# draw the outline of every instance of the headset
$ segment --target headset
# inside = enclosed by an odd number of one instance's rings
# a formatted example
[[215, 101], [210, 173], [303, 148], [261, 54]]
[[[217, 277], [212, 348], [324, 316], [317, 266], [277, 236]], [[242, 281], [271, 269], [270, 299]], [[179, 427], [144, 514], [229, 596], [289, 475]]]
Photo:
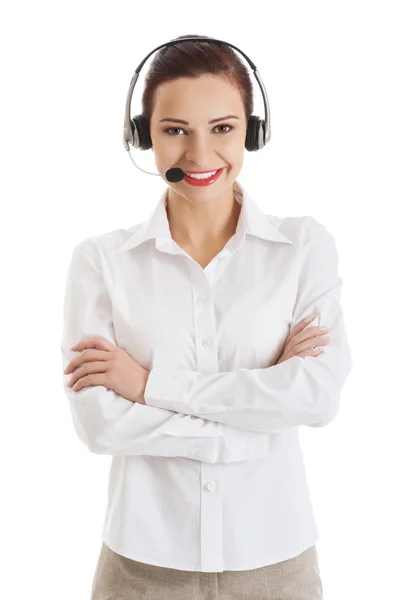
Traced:
[[245, 148], [249, 151], [256, 151], [262, 149], [269, 140], [271, 136], [270, 117], [270, 112], [267, 94], [263, 82], [255, 64], [250, 59], [246, 54], [237, 47], [225, 41], [207, 37], [196, 37], [186, 36], [186, 37], [173, 40], [160, 45], [154, 49], [144, 58], [136, 69], [131, 80], [126, 100], [123, 135], [123, 140], [124, 146], [135, 166], [144, 172], [152, 175], [165, 176], [168, 181], [173, 182], [181, 181], [184, 177], [184, 173], [182, 169], [178, 168], [170, 168], [164, 173], [151, 173], [140, 168], [134, 161], [129, 150], [129, 145], [142, 150], [146, 150], [152, 148], [152, 143], [149, 124], [147, 118], [140, 114], [131, 118], [131, 102], [133, 91], [142, 68], [147, 59], [160, 48], [189, 41], [223, 44], [227, 45], [241, 53], [247, 61], [252, 69], [259, 85], [262, 93], [264, 105], [265, 120], [253, 114], [248, 118], [245, 142]]

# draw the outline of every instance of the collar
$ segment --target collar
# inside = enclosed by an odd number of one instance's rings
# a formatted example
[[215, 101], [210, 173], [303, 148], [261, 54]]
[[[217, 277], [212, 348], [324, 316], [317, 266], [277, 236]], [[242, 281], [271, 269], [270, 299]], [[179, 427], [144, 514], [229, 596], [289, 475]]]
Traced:
[[[242, 185], [236, 179], [233, 185], [235, 198], [242, 206], [238, 221], [236, 241], [236, 245], [240, 244], [243, 240], [246, 233], [253, 235], [268, 241], [288, 243], [293, 245], [293, 242], [280, 232], [270, 219], [271, 215], [267, 215], [261, 210]], [[115, 249], [116, 252], [123, 252], [134, 248], [148, 240], [155, 239], [157, 248], [161, 248], [172, 247], [171, 242], [175, 244], [170, 232], [168, 219], [166, 211], [166, 202], [169, 188], [167, 187], [163, 192], [155, 208], [147, 220], [141, 224], [132, 226], [127, 230], [132, 233], [122, 244]]]

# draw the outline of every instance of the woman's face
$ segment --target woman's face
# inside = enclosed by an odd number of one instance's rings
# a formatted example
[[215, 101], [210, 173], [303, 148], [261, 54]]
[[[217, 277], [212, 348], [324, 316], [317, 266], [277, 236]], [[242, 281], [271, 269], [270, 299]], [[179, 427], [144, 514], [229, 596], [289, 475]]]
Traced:
[[[194, 186], [184, 180], [177, 182], [167, 182], [174, 196], [174, 191], [190, 200], [205, 201], [231, 193], [233, 183], [237, 177], [243, 164], [247, 123], [242, 98], [239, 91], [221, 77], [209, 75], [204, 75], [194, 78], [183, 77], [159, 85], [155, 91], [153, 112], [150, 121], [150, 134], [158, 172], [165, 173], [169, 168], [178, 167], [185, 171], [214, 171], [223, 167], [223, 172], [215, 182], [206, 186]], [[238, 118], [226, 118], [212, 123], [208, 122], [227, 115], [233, 115]], [[173, 122], [170, 118], [184, 120], [188, 124]]]

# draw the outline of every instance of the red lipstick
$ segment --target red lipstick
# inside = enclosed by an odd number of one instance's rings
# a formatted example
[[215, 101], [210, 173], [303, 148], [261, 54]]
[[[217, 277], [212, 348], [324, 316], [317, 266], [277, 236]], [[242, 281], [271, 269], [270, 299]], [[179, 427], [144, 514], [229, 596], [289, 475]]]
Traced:
[[[199, 179], [195, 179], [185, 174], [184, 177], [184, 181], [194, 186], [208, 186], [215, 182], [220, 176], [224, 168], [221, 168], [213, 175], [207, 178]], [[192, 172], [198, 174], [204, 173], [211, 172], [209, 171], [202, 171], [198, 172]]]

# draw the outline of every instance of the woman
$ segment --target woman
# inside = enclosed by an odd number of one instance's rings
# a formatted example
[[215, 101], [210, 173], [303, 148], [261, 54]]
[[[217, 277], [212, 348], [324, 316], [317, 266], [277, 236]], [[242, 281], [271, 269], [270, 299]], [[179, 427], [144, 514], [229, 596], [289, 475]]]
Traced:
[[352, 366], [340, 302], [341, 279], [338, 274], [336, 245], [329, 231], [313, 217], [278, 217], [264, 214], [237, 179], [243, 163], [247, 121], [253, 110], [252, 85], [246, 68], [230, 47], [190, 41], [161, 49], [150, 66], [142, 99], [144, 116], [148, 119], [154, 156], [159, 172], [178, 166], [187, 174], [182, 181], [169, 183], [147, 222], [84, 239], [74, 250], [67, 277], [62, 347], [66, 389], [78, 438], [94, 453], [112, 455], [107, 508], [102, 536], [103, 541], [92, 587], [91, 600], [175, 599], [320, 600], [323, 596], [316, 549], [318, 534], [311, 505], [298, 435], [299, 426], [324, 427], [336, 416], [342, 387]]

